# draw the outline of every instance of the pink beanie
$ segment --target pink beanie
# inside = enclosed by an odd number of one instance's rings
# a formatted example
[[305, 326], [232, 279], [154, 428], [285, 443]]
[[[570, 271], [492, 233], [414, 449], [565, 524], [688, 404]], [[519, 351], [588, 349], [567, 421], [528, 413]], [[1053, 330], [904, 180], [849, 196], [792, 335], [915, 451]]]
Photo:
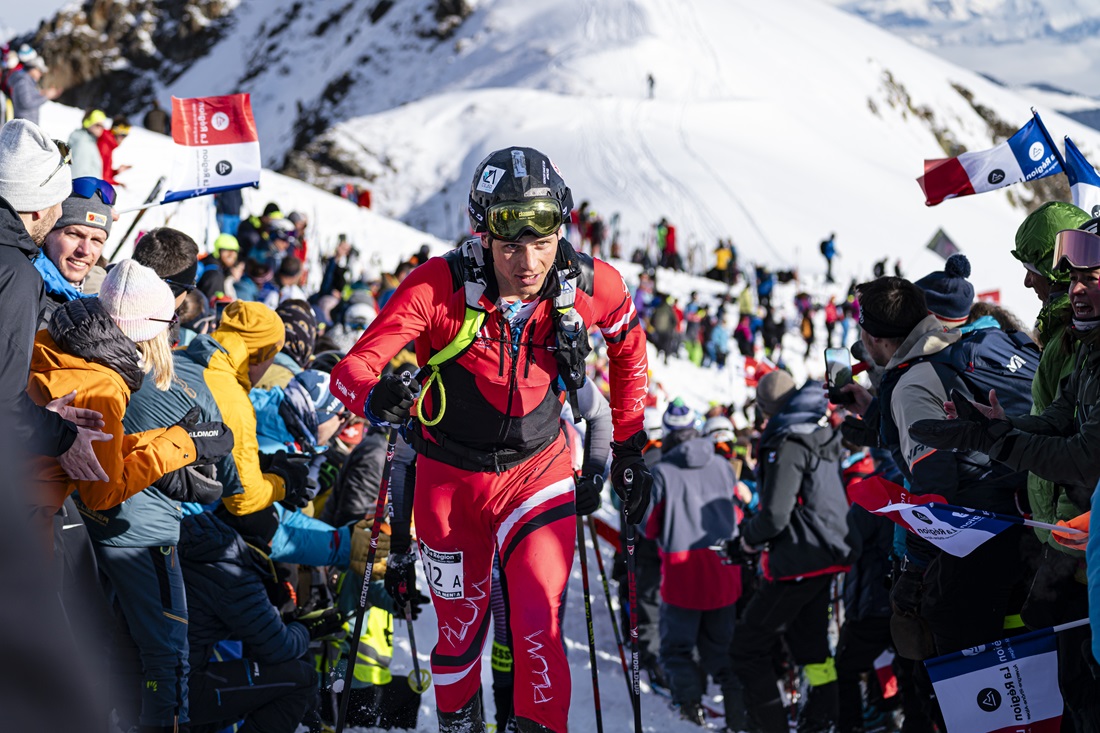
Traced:
[[170, 288], [152, 269], [144, 266], [133, 260], [122, 260], [110, 270], [102, 282], [98, 296], [105, 309], [126, 336], [135, 342], [148, 341], [168, 329], [175, 313], [175, 300]]

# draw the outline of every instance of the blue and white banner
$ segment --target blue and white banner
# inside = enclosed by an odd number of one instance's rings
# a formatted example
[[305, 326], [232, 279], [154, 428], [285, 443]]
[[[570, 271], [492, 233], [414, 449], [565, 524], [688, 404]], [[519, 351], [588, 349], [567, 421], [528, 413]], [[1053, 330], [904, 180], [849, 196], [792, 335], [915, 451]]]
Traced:
[[1071, 187], [1073, 204], [1087, 212], [1091, 218], [1100, 216], [1100, 176], [1092, 165], [1083, 155], [1070, 138], [1066, 136], [1064, 140], [1065, 144], [1065, 172]]
[[1064, 703], [1058, 687], [1057, 632], [1087, 623], [1082, 621], [1036, 631], [927, 660], [925, 664], [935, 689], [948, 733], [1058, 733]]

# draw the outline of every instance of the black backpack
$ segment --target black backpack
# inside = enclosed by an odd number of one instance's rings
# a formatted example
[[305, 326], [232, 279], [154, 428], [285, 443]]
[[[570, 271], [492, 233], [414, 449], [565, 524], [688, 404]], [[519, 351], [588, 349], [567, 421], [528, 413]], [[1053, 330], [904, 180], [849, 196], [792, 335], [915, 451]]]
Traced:
[[[953, 387], [961, 389], [977, 402], [988, 405], [989, 390], [995, 389], [998, 400], [1007, 415], [1029, 414], [1033, 404], [1031, 385], [1035, 377], [1041, 354], [1037, 345], [1022, 331], [1008, 333], [999, 328], [984, 328], [965, 333], [960, 340], [935, 354], [910, 360], [887, 372], [880, 387], [880, 399], [887, 405], [894, 387], [904, 372], [915, 364], [924, 362], [931, 363], [948, 393]], [[889, 441], [897, 436], [883, 435]]]

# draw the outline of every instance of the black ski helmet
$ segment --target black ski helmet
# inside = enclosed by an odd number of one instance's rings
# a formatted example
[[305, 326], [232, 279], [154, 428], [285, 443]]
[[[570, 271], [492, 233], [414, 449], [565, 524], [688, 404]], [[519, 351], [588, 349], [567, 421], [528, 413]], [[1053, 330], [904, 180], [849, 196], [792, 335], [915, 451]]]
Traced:
[[471, 186], [468, 204], [468, 212], [472, 229], [476, 233], [487, 231], [485, 220], [487, 208], [495, 204], [507, 201], [521, 201], [531, 198], [546, 198], [555, 200], [560, 204], [563, 221], [567, 221], [573, 206], [571, 191], [562, 178], [560, 172], [546, 155], [532, 148], [510, 147], [490, 153], [477, 167]]

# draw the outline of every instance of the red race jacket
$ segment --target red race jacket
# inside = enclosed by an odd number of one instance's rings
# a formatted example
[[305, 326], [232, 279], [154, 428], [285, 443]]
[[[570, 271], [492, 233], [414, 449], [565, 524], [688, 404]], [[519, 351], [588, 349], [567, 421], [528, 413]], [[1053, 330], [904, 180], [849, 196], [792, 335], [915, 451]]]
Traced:
[[[553, 388], [559, 377], [553, 347], [556, 343], [552, 301], [560, 286], [551, 281], [520, 335], [518, 349], [513, 349], [508, 323], [496, 306], [495, 288], [479, 273], [491, 271], [491, 264], [483, 263], [480, 241], [474, 238], [444, 257], [432, 258], [409, 274], [348, 355], [332, 370], [331, 391], [356, 414], [365, 415], [364, 403], [386, 364], [408, 343], [413, 340], [419, 365], [455, 340], [469, 307], [486, 315], [471, 345], [456, 359], [441, 366], [438, 378], [430, 383], [420, 409], [421, 423], [439, 421], [433, 426], [419, 425], [420, 438], [457, 452], [507, 453], [522, 460], [550, 444], [559, 432], [558, 418], [564, 397]], [[610, 362], [610, 398], [615, 440], [624, 440], [642, 429], [644, 402], [648, 389], [645, 335], [621, 274], [607, 263], [576, 255], [592, 262], [591, 288], [578, 281], [574, 306], [588, 328], [599, 327], [605, 338]]]

